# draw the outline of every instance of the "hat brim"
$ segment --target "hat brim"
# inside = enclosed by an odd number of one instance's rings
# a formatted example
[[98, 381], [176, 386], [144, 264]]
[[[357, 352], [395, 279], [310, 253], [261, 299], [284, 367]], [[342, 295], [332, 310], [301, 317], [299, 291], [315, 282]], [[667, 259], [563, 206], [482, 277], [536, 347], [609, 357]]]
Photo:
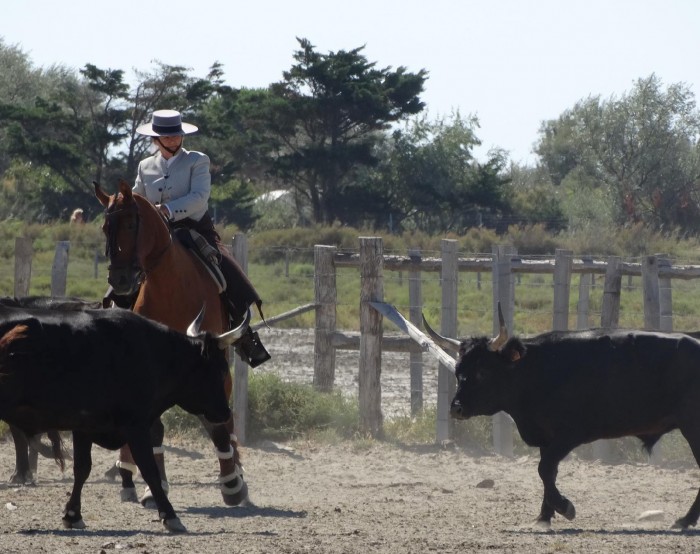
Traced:
[[182, 136], [192, 134], [198, 132], [198, 127], [188, 123], [181, 123], [182, 131], [172, 132], [160, 133], [153, 130], [151, 121], [136, 128], [136, 132], [142, 135], [155, 137], [176, 136]]

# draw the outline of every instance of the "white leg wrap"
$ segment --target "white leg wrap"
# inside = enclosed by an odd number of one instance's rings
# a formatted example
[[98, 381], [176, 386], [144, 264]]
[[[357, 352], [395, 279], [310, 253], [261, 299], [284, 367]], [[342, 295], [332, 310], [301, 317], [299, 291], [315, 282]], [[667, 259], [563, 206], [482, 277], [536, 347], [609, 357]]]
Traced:
[[[236, 466], [233, 472], [225, 476], [220, 476], [218, 480], [220, 484], [220, 489], [223, 494], [230, 495], [235, 494], [239, 492], [243, 486], [242, 468]], [[236, 485], [232, 487], [226, 486], [225, 483], [237, 477], [238, 479]]]
[[[142, 497], [141, 502], [144, 502], [145, 500], [153, 498], [153, 496], [149, 486], [147, 485], [145, 488], [144, 493]], [[161, 481], [162, 487], [165, 493], [168, 494], [169, 492], [169, 483], [166, 481]]]
[[126, 462], [120, 461], [122, 460], [117, 460], [115, 464], [117, 468], [127, 470], [131, 472], [131, 473], [135, 475], [137, 473], [138, 469], [136, 465], [132, 463]]
[[230, 440], [236, 442], [238, 442], [237, 436], [233, 433], [231, 433], [230, 436]]
[[234, 450], [232, 445], [229, 445], [229, 451], [227, 452], [221, 452], [217, 450], [215, 450], [217, 457], [222, 460], [225, 459], [232, 459], [234, 455]]

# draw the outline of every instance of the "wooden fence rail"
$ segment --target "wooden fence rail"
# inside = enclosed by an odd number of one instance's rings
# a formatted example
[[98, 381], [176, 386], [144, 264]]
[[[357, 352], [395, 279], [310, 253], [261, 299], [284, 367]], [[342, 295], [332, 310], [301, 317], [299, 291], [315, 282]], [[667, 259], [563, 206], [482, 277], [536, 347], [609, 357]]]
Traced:
[[[497, 303], [501, 304], [508, 329], [512, 330], [515, 299], [515, 283], [521, 274], [551, 274], [553, 278], [552, 330], [568, 329], [572, 275], [579, 274], [576, 326], [580, 329], [591, 327], [613, 328], [618, 326], [623, 276], [641, 276], [644, 311], [644, 329], [673, 331], [672, 279], [688, 280], [700, 278], [700, 266], [672, 264], [668, 257], [660, 254], [643, 257], [640, 263], [625, 262], [618, 256], [597, 259], [575, 256], [571, 250], [559, 249], [552, 258], [519, 256], [513, 246], [495, 245], [490, 256], [459, 258], [456, 240], [441, 240], [441, 258], [423, 257], [418, 249], [410, 249], [406, 256], [384, 255], [382, 239], [377, 237], [359, 237], [359, 254], [339, 252], [335, 246], [317, 245], [314, 249], [314, 302], [268, 318], [268, 325], [315, 309], [314, 370], [313, 385], [322, 392], [332, 390], [335, 379], [335, 354], [337, 349], [359, 349], [358, 377], [361, 426], [367, 432], [378, 436], [382, 434], [381, 385], [381, 351], [404, 351], [410, 353], [410, 393], [412, 414], [423, 408], [423, 355], [428, 349], [409, 336], [384, 336], [383, 315], [370, 305], [384, 302], [384, 271], [408, 272], [409, 304], [408, 322], [419, 330], [423, 305], [421, 286], [423, 272], [440, 272], [442, 290], [440, 331], [444, 336], [457, 337], [458, 287], [460, 272], [472, 272], [483, 273], [490, 272], [492, 280], [493, 333], [498, 332]], [[360, 274], [360, 333], [337, 330], [337, 299], [336, 270], [349, 267], [357, 268]], [[453, 432], [448, 407], [455, 388], [454, 376], [445, 364], [440, 363], [438, 370], [436, 440], [447, 440]], [[246, 431], [248, 367], [236, 358], [234, 369], [235, 389], [234, 412], [238, 437], [245, 442]], [[30, 239], [18, 238], [15, 244], [15, 296], [27, 296], [31, 273], [32, 245]], [[51, 291], [52, 296], [64, 296], [70, 243], [62, 241], [57, 244], [52, 270]], [[513, 448], [511, 420], [502, 413], [493, 417], [494, 450], [510, 456]], [[589, 291], [595, 275], [604, 275], [600, 322], [590, 326], [590, 304]], [[247, 242], [244, 234], [233, 237], [232, 252], [243, 268], [247, 270]], [[610, 446], [605, 441], [594, 445], [601, 457], [606, 457]]]

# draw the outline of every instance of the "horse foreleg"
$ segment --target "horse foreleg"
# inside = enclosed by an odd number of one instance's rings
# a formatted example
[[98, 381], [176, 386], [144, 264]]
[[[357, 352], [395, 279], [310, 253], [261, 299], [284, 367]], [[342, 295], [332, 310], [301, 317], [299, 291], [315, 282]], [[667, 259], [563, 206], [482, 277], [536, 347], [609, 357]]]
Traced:
[[214, 445], [220, 467], [219, 484], [225, 505], [236, 506], [246, 501], [248, 497], [248, 488], [243, 476], [243, 470], [240, 460], [240, 455], [237, 440], [233, 432], [233, 417], [226, 424], [212, 424], [200, 416], [202, 422]]

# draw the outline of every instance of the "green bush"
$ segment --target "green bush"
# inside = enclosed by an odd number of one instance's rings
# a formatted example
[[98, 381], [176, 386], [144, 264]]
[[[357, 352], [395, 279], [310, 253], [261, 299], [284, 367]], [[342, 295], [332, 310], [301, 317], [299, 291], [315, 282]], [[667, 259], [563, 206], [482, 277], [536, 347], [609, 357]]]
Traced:
[[256, 373], [250, 377], [248, 388], [248, 399], [249, 415], [247, 431], [249, 440], [287, 440], [323, 430], [331, 430], [345, 438], [350, 438], [358, 434], [359, 416], [357, 401], [345, 397], [338, 391], [330, 393], [319, 393], [312, 386], [286, 382], [274, 374]]

